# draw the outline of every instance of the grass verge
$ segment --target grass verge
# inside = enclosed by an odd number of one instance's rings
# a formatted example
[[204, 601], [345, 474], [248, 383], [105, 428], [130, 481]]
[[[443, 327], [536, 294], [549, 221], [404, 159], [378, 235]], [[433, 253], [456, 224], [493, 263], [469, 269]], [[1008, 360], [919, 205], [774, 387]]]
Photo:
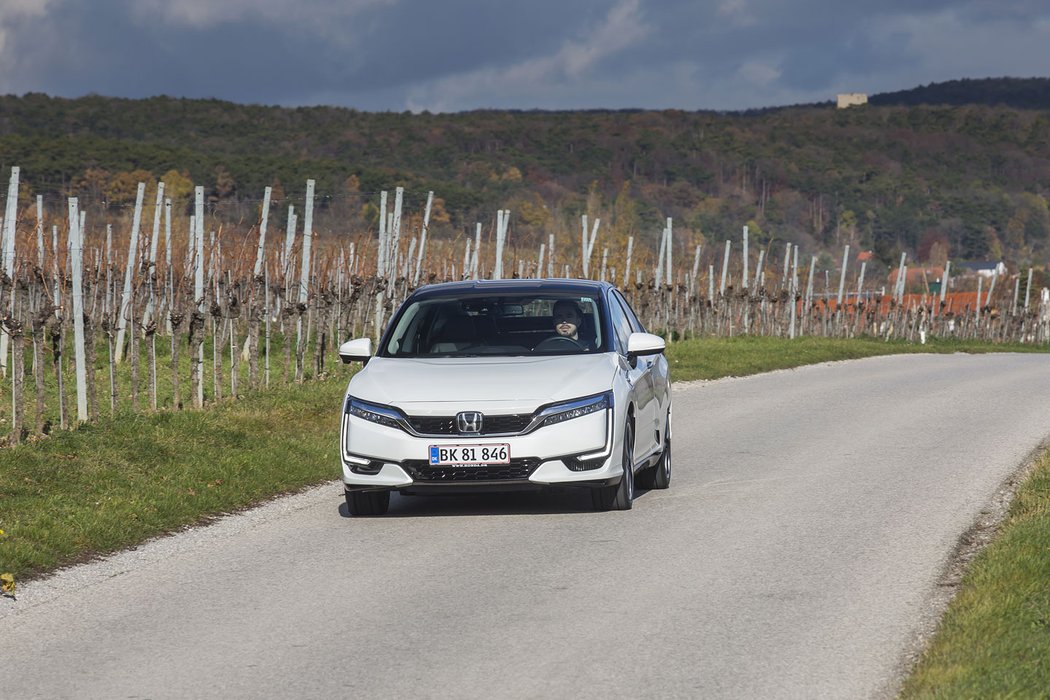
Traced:
[[162, 412], [153, 414], [122, 414], [29, 444], [0, 450], [0, 571], [18, 579], [140, 543], [145, 539], [338, 476], [338, 414], [347, 373], [340, 371], [337, 378], [275, 389], [201, 411]]
[[898, 341], [888, 342], [870, 338], [841, 339], [816, 337], [803, 337], [790, 340], [766, 337], [741, 336], [732, 338], [711, 338], [683, 341], [670, 344], [667, 353], [673, 381], [686, 381], [748, 375], [778, 369], [787, 369], [820, 362], [854, 359], [892, 354], [923, 353], [1050, 352], [1050, 345], [994, 344], [981, 342], [932, 340], [923, 345]]
[[[95, 346], [94, 378], [99, 417], [109, 417], [133, 410], [130, 348], [124, 361], [115, 366], [114, 387], [115, 407], [111, 404], [108, 342], [99, 338]], [[210, 404], [216, 396], [229, 397], [232, 392], [231, 380], [232, 366], [229, 347], [224, 342], [220, 355], [220, 384], [216, 393], [213, 346], [214, 338], [208, 336], [203, 343], [205, 361], [201, 369], [204, 400]], [[157, 404], [160, 409], [172, 409], [175, 403], [171, 363], [171, 337], [156, 337], [156, 382]], [[59, 430], [60, 420], [58, 385], [52, 353], [48, 344], [43, 355], [45, 433]], [[290, 353], [294, 356], [295, 334], [283, 336], [274, 330], [271, 337], [269, 362], [271, 387], [286, 386], [294, 380], [294, 358], [288, 371], [289, 380], [285, 381], [286, 367], [284, 363], [285, 342], [290, 343]], [[27, 435], [35, 432], [36, 388], [33, 370], [33, 353], [31, 344], [27, 342], [24, 356], [25, 382], [23, 402], [24, 426]], [[72, 340], [66, 337], [62, 369], [67, 417], [73, 423], [77, 412], [76, 377]], [[178, 365], [180, 391], [178, 403], [185, 408], [193, 404], [192, 389], [190, 381], [191, 359], [187, 340], [183, 337], [178, 340], [181, 348]], [[7, 401], [0, 401], [0, 443], [9, 436], [12, 424], [11, 377], [0, 377], [0, 396], [7, 397]], [[149, 406], [148, 369], [148, 345], [143, 340], [139, 344], [138, 406], [146, 410]], [[247, 360], [238, 362], [238, 394], [243, 394], [249, 388], [249, 364]], [[311, 344], [304, 356], [304, 377], [314, 376], [314, 348]], [[264, 384], [266, 358], [260, 347], [259, 370], [260, 387]], [[330, 369], [340, 362], [330, 352], [326, 358], [326, 368]]]
[[1050, 698], [1050, 520], [1050, 452], [1041, 458], [1030, 477], [1019, 489], [995, 540], [974, 559], [940, 624], [937, 634], [904, 686], [900, 698]]

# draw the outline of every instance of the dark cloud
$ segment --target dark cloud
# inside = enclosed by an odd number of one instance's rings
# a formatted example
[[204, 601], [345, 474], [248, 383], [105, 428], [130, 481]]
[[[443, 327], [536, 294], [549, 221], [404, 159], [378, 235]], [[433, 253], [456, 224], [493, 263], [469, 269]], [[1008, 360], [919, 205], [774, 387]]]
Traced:
[[878, 66], [880, 71], [904, 72], [918, 60], [918, 56], [907, 46], [907, 37], [898, 33], [876, 42], [868, 35], [860, 30], [826, 38], [822, 41], [799, 47], [788, 53], [782, 64], [782, 82], [789, 87], [809, 91], [816, 91], [829, 88], [840, 78], [851, 76], [865, 77], [873, 66]]
[[528, 3], [495, 3], [488, 0], [449, 0], [444, 2], [425, 2], [393, 8], [376, 27], [379, 36], [363, 38], [370, 47], [369, 58], [354, 75], [355, 80], [377, 87], [392, 84], [409, 84], [475, 68], [480, 65], [507, 66], [535, 55], [556, 51], [566, 39], [566, 28], [583, 26], [600, 20], [609, 5], [608, 0], [575, 0], [570, 3], [552, 0], [534, 0]]
[[[40, 34], [52, 38], [45, 49], [20, 45], [19, 50], [35, 54], [34, 65], [23, 69], [32, 74], [33, 84], [23, 88], [72, 97], [88, 93], [136, 97], [164, 94], [192, 97], [218, 97], [237, 101], [276, 102], [306, 82], [319, 84], [329, 77], [308, 65], [318, 54], [318, 46], [307, 36], [291, 34], [275, 26], [249, 21], [194, 30], [173, 29], [160, 23], [142, 25], [131, 20], [122, 1], [96, 0], [90, 8], [72, 4], [61, 12], [38, 21]], [[333, 65], [332, 61], [319, 61], [320, 66]]]
[[1, 92], [35, 91], [67, 96], [96, 93], [134, 97], [163, 94], [285, 105], [328, 103], [369, 109], [513, 107], [520, 108], [622, 107], [743, 108], [786, 102], [830, 99], [835, 91], [900, 89], [935, 80], [986, 75], [1040, 75], [1050, 63], [1050, 8], [1044, 0], [886, 1], [774, 0], [536, 0], [530, 3], [495, 3], [490, 0], [257, 0], [210, 5], [203, 0], [91, 0], [42, 0], [20, 3], [22, 10], [0, 8]]
[[1027, 24], [1037, 20], [1050, 21], [1050, 5], [1043, 0], [974, 0], [968, 3], [964, 3], [960, 8], [960, 13], [971, 21], [978, 22], [992, 22], [1007, 21]]

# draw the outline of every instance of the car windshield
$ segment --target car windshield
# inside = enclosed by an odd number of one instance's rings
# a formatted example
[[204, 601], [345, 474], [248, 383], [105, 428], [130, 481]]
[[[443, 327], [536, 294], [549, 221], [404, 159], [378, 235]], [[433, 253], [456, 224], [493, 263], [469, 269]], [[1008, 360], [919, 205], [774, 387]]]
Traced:
[[490, 296], [440, 297], [426, 298], [409, 303], [394, 320], [394, 328], [379, 354], [388, 357], [440, 357], [558, 355], [602, 352], [607, 344], [606, 333], [601, 322], [600, 303], [597, 297], [552, 293], [504, 294]]

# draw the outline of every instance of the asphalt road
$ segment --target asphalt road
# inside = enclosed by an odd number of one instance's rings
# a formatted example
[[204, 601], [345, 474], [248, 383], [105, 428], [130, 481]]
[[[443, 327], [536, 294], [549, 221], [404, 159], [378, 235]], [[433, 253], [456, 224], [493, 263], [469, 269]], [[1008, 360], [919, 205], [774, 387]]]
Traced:
[[632, 512], [591, 513], [586, 493], [394, 499], [390, 518], [349, 519], [335, 483], [22, 587], [18, 601], [0, 600], [0, 694], [7, 698], [332, 697], [603, 697], [861, 698], [893, 695], [907, 651], [931, 624], [940, 578], [959, 540], [1006, 480], [1050, 432], [1050, 355], [958, 355], [879, 358], [678, 387], [674, 394], [674, 472], [671, 490], [641, 494]]

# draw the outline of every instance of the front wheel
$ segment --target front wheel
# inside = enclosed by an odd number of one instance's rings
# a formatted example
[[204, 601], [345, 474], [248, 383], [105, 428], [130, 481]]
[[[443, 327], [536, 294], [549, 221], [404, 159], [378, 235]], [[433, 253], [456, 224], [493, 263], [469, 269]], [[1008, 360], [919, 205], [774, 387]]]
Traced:
[[629, 510], [633, 507], [634, 493], [634, 471], [633, 467], [634, 435], [633, 425], [629, 421], [624, 427], [622, 465], [623, 472], [618, 484], [594, 489], [591, 493], [593, 508], [598, 511], [619, 510]]
[[346, 491], [345, 495], [349, 514], [353, 516], [376, 516], [386, 514], [389, 508], [390, 496], [390, 491]]

